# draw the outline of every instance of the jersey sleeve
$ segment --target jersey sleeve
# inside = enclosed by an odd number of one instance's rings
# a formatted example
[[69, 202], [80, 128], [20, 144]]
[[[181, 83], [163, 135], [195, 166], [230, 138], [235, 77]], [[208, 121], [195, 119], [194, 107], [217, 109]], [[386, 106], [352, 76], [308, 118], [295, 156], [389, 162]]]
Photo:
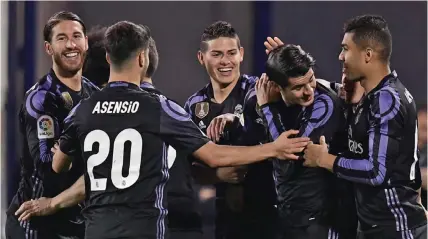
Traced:
[[39, 91], [34, 91], [29, 94], [26, 100], [25, 107], [26, 112], [24, 114], [25, 134], [27, 137], [28, 146], [30, 153], [35, 165], [42, 163], [51, 163], [53, 158], [53, 154], [50, 149], [54, 146], [55, 141], [59, 136], [59, 127], [58, 120], [55, 116], [55, 112], [58, 106], [55, 102], [53, 94], [45, 90], [37, 90]]
[[77, 129], [75, 120], [76, 118], [76, 112], [81, 103], [78, 103], [70, 112], [68, 116], [65, 118], [64, 123], [64, 129], [60, 137], [60, 149], [64, 154], [69, 155], [74, 155], [77, 151], [78, 153], [79, 146], [79, 142], [77, 136]]
[[269, 140], [266, 129], [264, 121], [260, 113], [260, 108], [257, 103], [256, 93], [254, 87], [248, 91], [245, 97], [243, 114], [244, 116], [244, 126], [242, 130], [241, 145], [254, 145], [267, 142]]
[[332, 98], [326, 94], [322, 94], [315, 99], [312, 107], [305, 110], [302, 124], [300, 125], [298, 137], [309, 137], [312, 142], [318, 143], [321, 136], [325, 136], [328, 143], [333, 136], [336, 131], [336, 127], [340, 125], [340, 122], [330, 122], [336, 120], [333, 116], [334, 110], [334, 104]]
[[275, 104], [271, 103], [269, 103], [260, 107], [260, 113], [263, 117], [264, 122], [267, 129], [269, 133], [271, 140], [274, 140], [278, 138], [280, 134], [284, 132], [285, 128], [281, 120], [281, 116]]
[[43, 195], [48, 196], [55, 196], [59, 191], [59, 185], [57, 184], [60, 180], [60, 175], [56, 174], [52, 169], [53, 154], [51, 150], [59, 136], [59, 123], [55, 113], [58, 108], [54, 94], [45, 90], [37, 90], [30, 92], [26, 99], [25, 106], [21, 117], [23, 121], [23, 130], [27, 139], [28, 148], [32, 159], [34, 167], [42, 178]]
[[191, 116], [183, 108], [173, 101], [172, 101], [161, 95], [160, 94], [159, 99], [161, 107], [160, 112], [160, 125], [159, 132], [160, 136], [167, 144], [172, 146], [177, 150], [183, 151], [188, 154], [190, 154], [197, 150], [208, 142], [210, 141], [206, 136], [196, 125], [191, 119]]
[[400, 111], [400, 98], [397, 92], [391, 89], [383, 89], [374, 95], [369, 115], [369, 120], [370, 126], [368, 132], [368, 158], [364, 159], [353, 159], [342, 157], [337, 157], [334, 164], [333, 171], [337, 176], [354, 182], [367, 184], [374, 186], [380, 185], [384, 183], [388, 173], [388, 164], [390, 165], [397, 156], [400, 148], [400, 139], [393, 134], [393, 132], [399, 132], [403, 129], [402, 124], [398, 121], [396, 116]]

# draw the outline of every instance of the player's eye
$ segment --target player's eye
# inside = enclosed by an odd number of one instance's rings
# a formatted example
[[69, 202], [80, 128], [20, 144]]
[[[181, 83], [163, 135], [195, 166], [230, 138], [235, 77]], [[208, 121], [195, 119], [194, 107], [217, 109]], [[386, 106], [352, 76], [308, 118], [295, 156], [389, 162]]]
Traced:
[[66, 40], [66, 38], [62, 36], [63, 37], [59, 37], [58, 36], [57, 41], [62, 41]]
[[233, 55], [232, 56], [237, 54], [237, 52], [235, 51], [231, 51], [233, 52], [229, 52], [229, 55]]
[[75, 34], [74, 37], [79, 39], [83, 37], [82, 36], [81, 34]]
[[222, 54], [218, 53], [212, 53], [211, 55], [214, 57], [218, 57]]

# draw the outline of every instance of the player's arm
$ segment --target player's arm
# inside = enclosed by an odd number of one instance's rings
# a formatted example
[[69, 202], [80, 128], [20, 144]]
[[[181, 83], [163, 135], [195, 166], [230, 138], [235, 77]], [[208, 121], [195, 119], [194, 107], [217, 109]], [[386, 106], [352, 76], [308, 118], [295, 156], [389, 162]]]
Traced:
[[20, 207], [15, 213], [16, 216], [19, 216], [18, 221], [24, 221], [28, 220], [34, 216], [46, 216], [51, 215], [62, 209], [74, 206], [84, 200], [85, 196], [85, 189], [84, 178], [82, 175], [72, 186], [53, 198], [49, 198], [43, 197], [35, 200], [31, 200], [23, 203]]
[[217, 145], [211, 142], [206, 137], [192, 121], [186, 111], [177, 104], [162, 96], [159, 98], [161, 106], [160, 123], [159, 133], [162, 139], [177, 150], [182, 150], [197, 157], [211, 167], [234, 166], [249, 164], [267, 159], [271, 157], [277, 157], [283, 159], [293, 159], [297, 157], [293, 153], [301, 152], [308, 142], [309, 138], [298, 138], [288, 139], [289, 136], [298, 132], [290, 131], [282, 135], [274, 142], [268, 144], [249, 147], [239, 146], [229, 146]]
[[27, 137], [28, 148], [35, 168], [43, 175], [43, 187], [44, 195], [54, 195], [58, 192], [56, 182], [60, 181], [60, 176], [53, 172], [51, 168], [53, 156], [51, 149], [59, 135], [59, 126], [57, 118], [55, 116], [57, 106], [55, 102], [55, 97], [52, 93], [42, 90], [31, 92], [26, 100], [25, 112], [21, 112], [21, 120], [23, 120], [23, 126], [22, 130]]
[[[399, 112], [399, 107], [400, 100], [397, 94], [388, 90], [381, 90], [374, 98], [369, 118], [370, 126], [368, 133], [369, 140], [368, 147], [368, 159], [354, 159], [328, 154], [326, 149], [326, 145], [321, 146], [317, 145], [309, 145], [305, 152], [305, 159], [313, 162], [317, 165], [325, 168], [335, 173], [339, 177], [354, 182], [368, 184], [373, 186], [377, 186], [384, 183], [387, 173], [387, 162], [393, 160], [398, 154], [400, 140], [393, 136], [391, 132], [402, 130], [401, 124], [394, 118]], [[310, 164], [309, 161], [304, 163]]]
[[64, 129], [60, 137], [58, 150], [55, 152], [52, 164], [52, 168], [55, 172], [60, 173], [60, 172], [68, 170], [72, 161], [71, 155], [74, 155], [78, 149], [79, 143], [77, 137], [76, 126], [75, 121], [76, 117], [76, 112], [80, 104], [80, 103], [74, 107], [64, 121]]

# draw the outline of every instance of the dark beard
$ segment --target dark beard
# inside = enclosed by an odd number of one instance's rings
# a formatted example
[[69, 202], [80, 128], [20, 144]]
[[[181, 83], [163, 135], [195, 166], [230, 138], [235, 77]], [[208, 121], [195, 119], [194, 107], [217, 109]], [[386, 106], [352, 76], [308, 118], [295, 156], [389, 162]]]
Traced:
[[86, 52], [82, 52], [84, 53], [81, 53], [81, 59], [82, 57], [80, 64], [76, 67], [71, 68], [69, 67], [65, 64], [63, 62], [61, 59], [61, 53], [59, 54], [55, 53], [54, 56], [54, 61], [58, 66], [59, 73], [56, 73], [63, 77], [71, 77], [77, 74], [82, 68], [84, 63], [84, 59], [86, 58]]

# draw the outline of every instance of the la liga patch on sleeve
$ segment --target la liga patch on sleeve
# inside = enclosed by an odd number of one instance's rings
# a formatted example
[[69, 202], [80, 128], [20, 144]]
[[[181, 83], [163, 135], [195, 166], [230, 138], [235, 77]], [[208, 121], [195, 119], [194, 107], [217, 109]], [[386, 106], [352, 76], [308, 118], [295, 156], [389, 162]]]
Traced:
[[44, 116], [39, 117], [37, 121], [38, 137], [40, 139], [49, 139], [54, 138], [54, 123], [53, 118], [47, 115], [42, 115]]

